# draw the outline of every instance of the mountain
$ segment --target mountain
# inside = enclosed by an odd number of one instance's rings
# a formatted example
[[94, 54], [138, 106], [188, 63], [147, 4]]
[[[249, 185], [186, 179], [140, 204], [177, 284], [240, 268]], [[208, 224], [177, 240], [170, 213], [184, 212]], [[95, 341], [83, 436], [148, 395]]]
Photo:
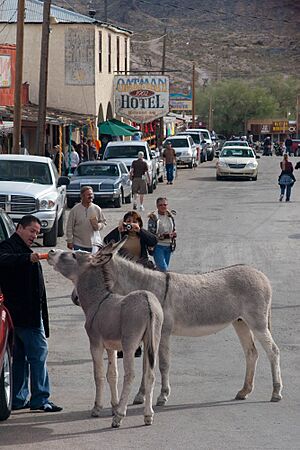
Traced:
[[[300, 2], [295, 0], [149, 0], [107, 0], [107, 21], [117, 24], [133, 31], [132, 42], [132, 70], [162, 70], [163, 37], [165, 30], [167, 34], [165, 67], [172, 79], [185, 81], [190, 80], [192, 63], [194, 60], [199, 84], [205, 84], [208, 80], [238, 77], [249, 78], [260, 76], [280, 74], [298, 75], [300, 71], [299, 47], [300, 37]], [[53, 0], [56, 5], [85, 14], [92, 8], [96, 11], [96, 19], [105, 20], [104, 0], [76, 0], [72, 2]]]

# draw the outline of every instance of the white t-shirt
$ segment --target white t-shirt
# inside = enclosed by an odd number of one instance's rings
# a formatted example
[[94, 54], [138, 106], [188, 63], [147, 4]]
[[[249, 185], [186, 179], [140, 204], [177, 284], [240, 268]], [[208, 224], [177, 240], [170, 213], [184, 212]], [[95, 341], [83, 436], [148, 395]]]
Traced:
[[96, 216], [98, 220], [100, 230], [106, 225], [106, 221], [105, 217], [102, 212], [101, 208], [97, 205], [92, 203], [88, 208], [79, 203], [72, 208], [69, 214], [67, 225], [66, 235], [68, 243], [72, 243], [76, 245], [88, 248], [92, 247], [94, 239], [94, 230], [89, 219]]

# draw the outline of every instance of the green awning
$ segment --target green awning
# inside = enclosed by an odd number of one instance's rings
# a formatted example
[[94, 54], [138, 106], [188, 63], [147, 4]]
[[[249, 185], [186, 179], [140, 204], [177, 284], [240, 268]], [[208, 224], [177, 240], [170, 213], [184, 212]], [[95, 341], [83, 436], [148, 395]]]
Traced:
[[130, 131], [134, 132], [138, 132], [139, 130], [136, 128], [132, 126], [118, 120], [113, 118], [109, 121], [112, 122], [119, 126], [121, 126], [125, 128]]
[[106, 121], [98, 125], [99, 133], [100, 134], [104, 134], [114, 136], [131, 136], [135, 133], [133, 132], [128, 130], [124, 127], [119, 126], [110, 121]]

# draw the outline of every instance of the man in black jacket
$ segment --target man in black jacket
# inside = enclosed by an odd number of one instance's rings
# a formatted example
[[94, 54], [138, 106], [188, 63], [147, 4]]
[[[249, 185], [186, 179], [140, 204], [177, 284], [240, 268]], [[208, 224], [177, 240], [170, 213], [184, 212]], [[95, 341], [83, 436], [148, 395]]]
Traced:
[[[40, 231], [40, 221], [34, 216], [26, 215], [20, 221], [14, 234], [8, 239], [0, 243], [0, 284], [5, 300], [5, 304], [11, 315], [15, 329], [13, 357], [13, 399], [12, 410], [27, 408], [47, 412], [61, 412], [62, 408], [49, 401], [50, 393], [49, 377], [46, 363], [48, 352], [47, 338], [49, 334], [49, 326], [47, 304], [43, 275], [38, 253], [33, 252], [30, 248]], [[29, 390], [29, 376], [30, 378], [30, 393]]]

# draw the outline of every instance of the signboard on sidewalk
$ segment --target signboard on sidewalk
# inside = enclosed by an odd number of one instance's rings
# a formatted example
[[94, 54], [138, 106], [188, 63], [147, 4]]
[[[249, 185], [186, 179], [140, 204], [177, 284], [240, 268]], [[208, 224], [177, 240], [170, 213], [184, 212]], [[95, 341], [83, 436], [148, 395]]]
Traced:
[[126, 117], [131, 120], [137, 123], [147, 123], [164, 116], [169, 112], [169, 76], [161, 75], [150, 76], [146, 75], [118, 76], [114, 80], [115, 90], [115, 112], [120, 116]]

